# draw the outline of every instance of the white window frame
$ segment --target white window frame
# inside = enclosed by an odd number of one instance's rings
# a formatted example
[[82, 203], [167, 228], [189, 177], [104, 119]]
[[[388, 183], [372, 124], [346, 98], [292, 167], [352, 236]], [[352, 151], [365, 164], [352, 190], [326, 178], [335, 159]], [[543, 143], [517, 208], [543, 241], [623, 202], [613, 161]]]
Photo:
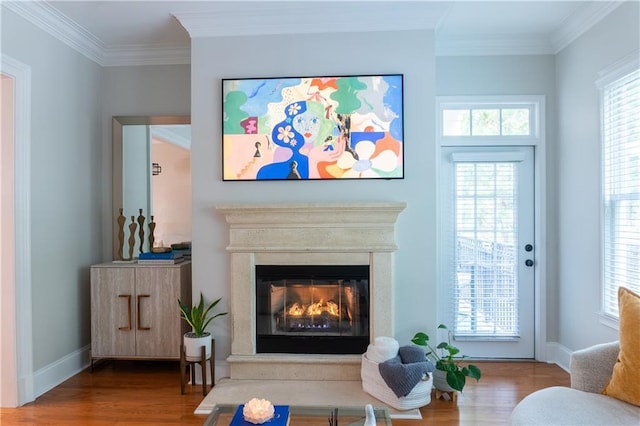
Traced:
[[[534, 166], [535, 179], [534, 196], [534, 220], [535, 224], [534, 239], [536, 249], [536, 263], [537, 273], [534, 280], [535, 291], [534, 297], [535, 347], [535, 360], [548, 361], [546, 322], [546, 279], [547, 273], [546, 250], [546, 234], [547, 230], [546, 215], [546, 129], [546, 99], [544, 95], [498, 95], [494, 96], [436, 96], [436, 158], [441, 158], [442, 147], [459, 146], [534, 146], [535, 155]], [[448, 109], [509, 108], [529, 108], [531, 112], [530, 119], [530, 136], [507, 136], [503, 135], [491, 136], [443, 136], [443, 111]], [[441, 257], [441, 250], [437, 250], [437, 279], [438, 285], [437, 294], [438, 300], [449, 300], [441, 283], [447, 263]], [[439, 207], [436, 214], [437, 226], [437, 239], [439, 246], [443, 243], [442, 226], [445, 219]], [[440, 322], [445, 318], [447, 306], [443, 305], [438, 308], [437, 318]], [[438, 203], [443, 197], [441, 185], [436, 186]], [[440, 177], [441, 162], [436, 161], [436, 176]]]
[[600, 106], [601, 156], [600, 183], [601, 205], [600, 220], [601, 232], [600, 255], [601, 283], [600, 322], [605, 325], [617, 330], [619, 327], [619, 317], [607, 309], [606, 304], [607, 293], [614, 292], [617, 300], [617, 289], [619, 285], [607, 282], [605, 266], [605, 246], [606, 242], [605, 229], [605, 193], [604, 180], [605, 176], [604, 153], [607, 141], [605, 141], [605, 125], [606, 123], [604, 113], [605, 92], [608, 87], [622, 78], [640, 69], [640, 51], [636, 51], [599, 72], [596, 86], [600, 93]]
[[[447, 146], [501, 146], [508, 145], [512, 146], [531, 145], [539, 146], [542, 137], [541, 132], [544, 116], [544, 96], [535, 95], [515, 96], [443, 96], [436, 99], [437, 104], [436, 135], [438, 147]], [[445, 110], [458, 109], [503, 109], [512, 108], [528, 109], [530, 113], [530, 135], [495, 135], [445, 136], [442, 117]]]

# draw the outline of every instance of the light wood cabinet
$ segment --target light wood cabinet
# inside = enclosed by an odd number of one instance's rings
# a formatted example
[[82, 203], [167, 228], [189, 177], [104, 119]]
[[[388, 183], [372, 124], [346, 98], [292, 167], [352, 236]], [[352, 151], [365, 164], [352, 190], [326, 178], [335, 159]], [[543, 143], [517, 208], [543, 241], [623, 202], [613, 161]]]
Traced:
[[146, 359], [180, 359], [180, 346], [183, 334], [189, 331], [189, 326], [181, 319], [177, 302], [178, 298], [191, 303], [191, 262], [187, 261], [173, 265], [149, 265], [108, 263], [91, 266], [91, 361], [101, 358]]

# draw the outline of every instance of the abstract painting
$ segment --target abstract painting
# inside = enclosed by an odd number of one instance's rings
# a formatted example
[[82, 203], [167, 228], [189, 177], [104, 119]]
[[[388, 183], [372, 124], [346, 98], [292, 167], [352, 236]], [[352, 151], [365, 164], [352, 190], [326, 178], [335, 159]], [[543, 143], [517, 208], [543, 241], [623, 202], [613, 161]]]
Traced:
[[227, 79], [222, 79], [223, 181], [265, 180], [381, 179], [404, 179], [403, 156], [403, 74], [386, 75]]

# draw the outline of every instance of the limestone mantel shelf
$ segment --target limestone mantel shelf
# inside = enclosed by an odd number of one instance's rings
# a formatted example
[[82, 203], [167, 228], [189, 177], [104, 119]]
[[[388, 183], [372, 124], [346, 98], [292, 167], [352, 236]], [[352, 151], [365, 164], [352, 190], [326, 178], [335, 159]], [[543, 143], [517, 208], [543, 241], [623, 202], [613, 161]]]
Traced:
[[266, 211], [270, 211], [282, 213], [292, 210], [313, 212], [322, 211], [326, 212], [338, 210], [342, 212], [354, 211], [359, 212], [363, 210], [367, 210], [388, 211], [400, 213], [406, 206], [406, 202], [353, 202], [343, 203], [324, 202], [322, 203], [276, 203], [254, 204], [229, 204], [216, 206], [216, 209], [227, 213], [236, 212], [244, 212], [249, 213], [253, 212], [261, 214]]
[[322, 247], [320, 246], [308, 247], [302, 246], [294, 248], [290, 245], [285, 247], [269, 246], [245, 246], [229, 245], [226, 249], [227, 251], [240, 253], [244, 252], [257, 253], [263, 252], [276, 253], [288, 253], [292, 252], [301, 253], [307, 252], [314, 253], [334, 253], [338, 251], [347, 252], [392, 252], [397, 251], [398, 247], [396, 245], [390, 246], [369, 246], [365, 247], [361, 245], [355, 246], [341, 246], [335, 245]]
[[227, 251], [241, 253], [286, 252], [347, 252], [358, 253], [393, 252], [399, 249], [395, 243], [394, 229], [398, 216], [406, 207], [406, 203], [304, 203], [282, 204], [248, 204], [222, 205], [215, 208], [223, 215], [229, 225], [230, 237]]
[[370, 338], [393, 335], [393, 254], [398, 248], [395, 242], [395, 225], [399, 215], [406, 207], [405, 202], [354, 202], [346, 203], [234, 204], [217, 206], [216, 210], [223, 215], [229, 226], [229, 244], [226, 249], [230, 254], [231, 286], [230, 314], [232, 325], [231, 354], [228, 359], [232, 379], [284, 379], [299, 380], [314, 379], [321, 370], [323, 380], [354, 380], [360, 377], [360, 355], [260, 354], [256, 353], [255, 274], [255, 265], [343, 265], [369, 265], [372, 290], [370, 301]]
[[380, 227], [385, 225], [393, 227], [399, 214], [406, 208], [406, 203], [296, 203], [284, 204], [250, 204], [220, 205], [215, 208], [225, 216], [226, 220], [232, 227], [241, 227], [245, 226], [256, 227], [285, 227], [301, 225], [308, 227], [360, 227], [373, 226]]

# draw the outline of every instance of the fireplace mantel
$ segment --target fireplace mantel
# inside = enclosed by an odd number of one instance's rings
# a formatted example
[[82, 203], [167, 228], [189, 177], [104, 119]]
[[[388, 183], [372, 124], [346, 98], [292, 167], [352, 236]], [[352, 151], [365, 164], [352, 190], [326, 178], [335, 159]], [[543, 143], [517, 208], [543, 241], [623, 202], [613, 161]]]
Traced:
[[233, 252], [284, 252], [298, 251], [331, 252], [392, 252], [397, 250], [394, 234], [394, 228], [398, 215], [406, 207], [405, 203], [314, 203], [308, 204], [223, 205], [216, 207], [225, 217], [230, 227], [230, 243], [226, 251]]
[[316, 378], [317, 369], [309, 369], [309, 363], [321, 368], [327, 380], [350, 380], [359, 378], [360, 357], [356, 355], [319, 355], [257, 354], [255, 340], [255, 265], [370, 265], [370, 338], [393, 335], [393, 254], [397, 249], [395, 238], [395, 226], [398, 216], [407, 207], [405, 203], [379, 203], [237, 204], [216, 206], [229, 225], [229, 243], [226, 249], [230, 254], [231, 289], [230, 312], [232, 327], [231, 355], [228, 359], [232, 379], [303, 379]]

